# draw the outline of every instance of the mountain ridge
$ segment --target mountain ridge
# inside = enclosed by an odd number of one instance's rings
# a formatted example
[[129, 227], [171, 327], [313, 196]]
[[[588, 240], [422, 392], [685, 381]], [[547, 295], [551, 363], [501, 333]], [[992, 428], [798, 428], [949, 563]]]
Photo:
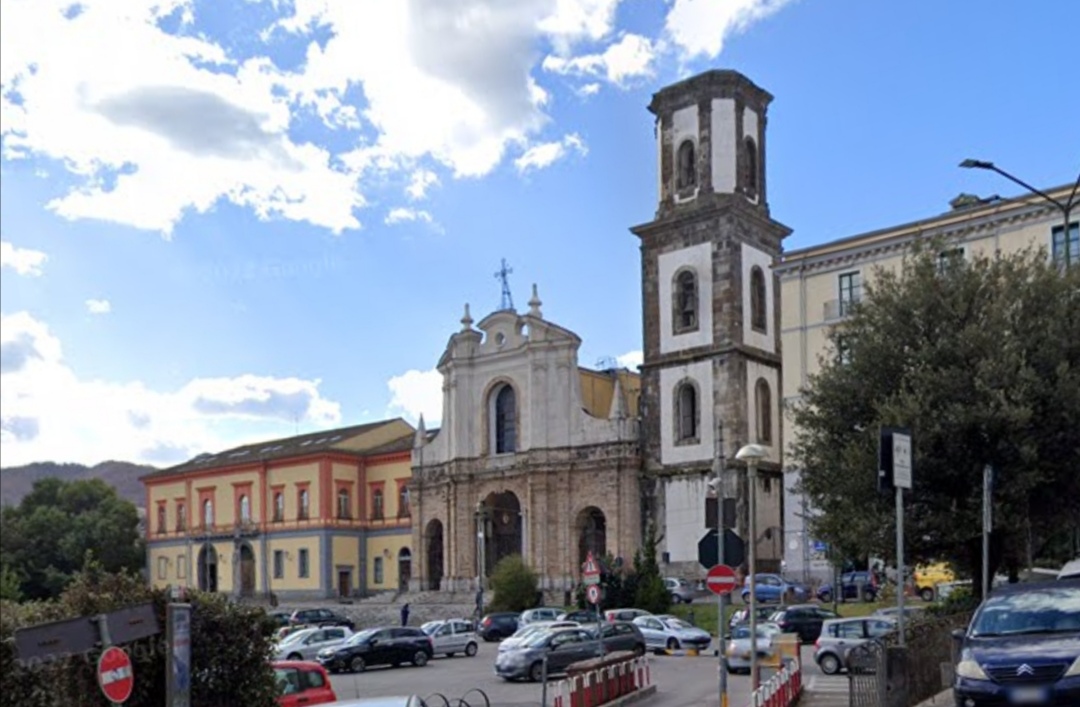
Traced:
[[92, 466], [76, 463], [34, 462], [26, 465], [0, 468], [0, 505], [18, 505], [25, 496], [30, 493], [36, 481], [52, 477], [70, 481], [84, 479], [99, 478], [115, 488], [120, 496], [141, 508], [145, 507], [145, 488], [138, 478], [160, 469], [154, 466], [121, 461], [106, 461]]

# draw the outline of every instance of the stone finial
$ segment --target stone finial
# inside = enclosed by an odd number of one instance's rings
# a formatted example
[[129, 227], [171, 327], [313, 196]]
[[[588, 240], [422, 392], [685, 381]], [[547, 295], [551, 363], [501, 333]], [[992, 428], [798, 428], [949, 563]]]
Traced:
[[469, 304], [467, 302], [464, 306], [464, 314], [461, 320], [462, 327], [462, 331], [470, 331], [474, 322], [473, 318], [471, 317]]
[[426, 444], [426, 440], [427, 434], [423, 414], [421, 413], [415, 435], [413, 449], [419, 449]]
[[619, 420], [628, 418], [628, 412], [620, 381], [617, 373], [613, 389], [613, 395], [609, 412], [608, 419], [613, 420]]
[[542, 318], [542, 313], [540, 308], [542, 303], [538, 296], [538, 289], [535, 283], [532, 286], [532, 296], [528, 303], [530, 308], [529, 313], [530, 315], [538, 318]]

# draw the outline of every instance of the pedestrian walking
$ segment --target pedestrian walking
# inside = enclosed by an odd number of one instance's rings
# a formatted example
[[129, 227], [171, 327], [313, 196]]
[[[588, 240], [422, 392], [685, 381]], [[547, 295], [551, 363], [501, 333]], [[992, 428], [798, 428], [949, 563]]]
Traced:
[[407, 626], [410, 612], [410, 608], [408, 603], [405, 603], [402, 607], [400, 612], [401, 618], [401, 626]]

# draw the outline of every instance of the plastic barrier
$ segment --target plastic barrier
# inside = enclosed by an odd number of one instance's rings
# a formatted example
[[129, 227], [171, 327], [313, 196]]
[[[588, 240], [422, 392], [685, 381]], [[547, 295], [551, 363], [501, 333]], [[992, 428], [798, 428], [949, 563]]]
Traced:
[[796, 702], [802, 690], [801, 675], [801, 665], [794, 662], [788, 662], [774, 675], [760, 686], [752, 695], [748, 707], [789, 707]]
[[550, 689], [551, 699], [551, 707], [597, 707], [644, 688], [652, 684], [648, 657], [641, 657], [605, 666], [569, 677], [553, 684]]

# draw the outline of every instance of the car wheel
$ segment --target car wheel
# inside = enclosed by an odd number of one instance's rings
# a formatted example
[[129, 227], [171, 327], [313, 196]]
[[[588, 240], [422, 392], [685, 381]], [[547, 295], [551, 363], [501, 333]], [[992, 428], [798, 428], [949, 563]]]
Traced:
[[824, 592], [819, 595], [820, 602], [825, 603], [831, 603], [832, 599], [832, 596], [830, 592]]
[[930, 587], [927, 587], [920, 590], [919, 594], [923, 601], [928, 602], [933, 602], [935, 595], [934, 589]]
[[833, 675], [839, 672], [841, 666], [838, 658], [834, 655], [829, 653], [819, 656], [818, 663], [820, 668], [825, 675]]
[[646, 648], [644, 644], [637, 644], [633, 651], [635, 657], [642, 657], [645, 653]]
[[681, 598], [677, 595], [672, 595], [671, 597], [672, 603], [673, 605], [677, 605], [681, 603]]
[[419, 650], [421, 651], [416, 651], [411, 661], [414, 666], [418, 667], [422, 667], [426, 665], [428, 661], [428, 655], [425, 651]]
[[478, 647], [476, 643], [471, 642], [466, 645], [465, 651], [465, 655], [468, 657], [474, 657], [478, 651]]
[[287, 660], [294, 661], [298, 661], [303, 660], [302, 654], [296, 653], [292, 653], [287, 656]]
[[529, 679], [533, 682], [540, 682], [543, 678], [543, 667], [541, 662], [537, 661], [530, 666], [529, 671]]
[[673, 637], [668, 639], [666, 646], [668, 650], [678, 650], [680, 646], [678, 640]]
[[354, 656], [349, 663], [350, 670], [355, 673], [362, 672], [366, 669], [366, 663], [362, 656]]

